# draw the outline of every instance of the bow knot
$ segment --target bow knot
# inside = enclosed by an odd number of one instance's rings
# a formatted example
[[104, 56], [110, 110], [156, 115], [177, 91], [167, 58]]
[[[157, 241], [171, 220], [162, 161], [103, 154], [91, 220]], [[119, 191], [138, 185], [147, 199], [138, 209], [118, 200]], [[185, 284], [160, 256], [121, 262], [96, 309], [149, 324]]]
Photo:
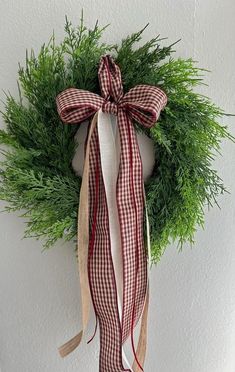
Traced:
[[102, 110], [105, 114], [106, 113], [112, 114], [117, 116], [118, 112], [118, 107], [117, 103], [109, 101], [104, 101], [102, 106]]
[[161, 111], [165, 106], [167, 102], [167, 96], [161, 89], [155, 86], [141, 84], [136, 86], [123, 95], [123, 89], [120, 70], [113, 60], [111, 56], [103, 56], [101, 60], [98, 73], [99, 77], [101, 96], [91, 92], [80, 89], [72, 88], [68, 88], [57, 96], [57, 107], [59, 115], [64, 123], [78, 124], [88, 119], [101, 109], [103, 112], [118, 115], [124, 110], [133, 120], [146, 127], [152, 127], [157, 121]]

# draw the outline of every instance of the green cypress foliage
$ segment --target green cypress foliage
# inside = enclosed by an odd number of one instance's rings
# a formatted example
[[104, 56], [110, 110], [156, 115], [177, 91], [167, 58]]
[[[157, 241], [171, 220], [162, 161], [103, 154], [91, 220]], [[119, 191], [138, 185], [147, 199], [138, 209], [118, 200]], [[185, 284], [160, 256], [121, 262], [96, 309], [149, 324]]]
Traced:
[[[197, 226], [203, 226], [205, 205], [212, 206], [216, 201], [219, 195], [225, 191], [222, 181], [213, 167], [214, 156], [219, 152], [221, 140], [225, 138], [233, 140], [227, 129], [218, 122], [225, 113], [207, 98], [195, 92], [193, 88], [203, 83], [202, 76], [204, 70], [200, 69], [192, 59], [172, 59], [174, 45], [162, 46], [162, 40], [159, 36], [139, 46], [144, 29], [124, 39], [120, 45], [106, 45], [100, 41], [105, 28], [100, 28], [97, 23], [92, 31], [85, 27], [82, 19], [79, 26], [75, 27], [66, 19], [64, 40], [60, 44], [56, 44], [54, 34], [47, 45], [43, 45], [37, 57], [33, 51], [27, 53], [25, 67], [19, 67], [19, 100], [7, 94], [3, 116], [6, 126], [6, 130], [0, 130], [1, 153], [4, 155], [0, 172], [0, 199], [7, 201], [7, 211], [21, 210], [27, 221], [26, 237], [44, 238], [45, 249], [49, 247], [61, 238], [68, 240], [74, 239], [76, 235], [77, 212], [81, 179], [74, 174], [71, 164], [75, 149], [74, 136], [77, 130], [77, 125], [65, 125], [60, 121], [56, 108], [55, 99], [58, 93], [69, 87], [75, 87], [99, 93], [97, 73], [100, 57], [107, 53], [112, 54], [121, 68], [125, 92], [137, 84], [148, 84], [160, 86], [168, 95], [168, 103], [157, 124], [149, 131], [144, 131], [154, 140], [156, 153], [156, 162], [153, 174], [146, 184], [146, 192], [151, 231], [153, 261], [156, 262], [162, 255], [166, 246], [172, 241], [178, 241], [180, 248], [187, 240], [192, 244]], [[136, 123], [137, 130], [142, 130]]]

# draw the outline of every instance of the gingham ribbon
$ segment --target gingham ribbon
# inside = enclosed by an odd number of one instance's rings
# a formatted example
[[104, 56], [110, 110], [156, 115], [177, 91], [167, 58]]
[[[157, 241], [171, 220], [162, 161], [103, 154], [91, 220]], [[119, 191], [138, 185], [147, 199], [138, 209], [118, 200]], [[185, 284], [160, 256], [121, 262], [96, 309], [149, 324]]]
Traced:
[[[77, 347], [80, 343], [88, 323], [90, 294], [100, 329], [100, 372], [139, 371], [143, 370], [146, 346], [146, 329], [148, 302], [148, 281], [147, 268], [148, 256], [144, 242], [143, 226], [144, 222], [144, 200], [142, 164], [133, 123], [135, 121], [148, 128], [155, 124], [161, 111], [166, 104], [167, 98], [164, 92], [155, 86], [143, 85], [137, 85], [124, 95], [120, 70], [110, 55], [101, 57], [98, 74], [100, 86], [101, 96], [85, 90], [70, 88], [59, 94], [57, 98], [57, 106], [58, 112], [63, 122], [72, 124], [80, 123], [89, 118], [93, 117], [88, 134], [82, 184], [80, 192], [80, 202], [78, 216], [78, 255], [82, 302], [83, 322], [83, 330], [71, 340], [60, 348], [61, 355], [65, 356]], [[117, 122], [120, 138], [120, 159], [116, 189], [116, 200], [120, 227], [123, 279], [123, 292], [121, 317], [118, 308], [118, 300], [117, 285], [111, 248], [109, 212], [102, 167], [99, 132], [97, 128], [97, 120], [102, 128], [101, 116], [103, 112], [117, 116]], [[122, 346], [130, 335], [135, 359], [132, 368], [125, 369], [122, 356]], [[138, 321], [142, 317], [140, 336], [137, 350], [135, 350], [133, 330]]]

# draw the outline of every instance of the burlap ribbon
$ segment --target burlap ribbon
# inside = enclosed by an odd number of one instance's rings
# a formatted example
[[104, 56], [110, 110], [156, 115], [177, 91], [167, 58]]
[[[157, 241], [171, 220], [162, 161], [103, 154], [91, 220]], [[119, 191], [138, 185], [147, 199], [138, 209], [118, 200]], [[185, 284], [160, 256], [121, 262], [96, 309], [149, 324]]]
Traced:
[[[155, 86], [143, 85], [136, 86], [124, 95], [123, 90], [120, 70], [111, 57], [107, 55], [101, 58], [98, 74], [101, 92], [101, 96], [81, 89], [70, 88], [57, 95], [57, 108], [62, 121], [66, 123], [80, 123], [93, 116], [88, 134], [78, 216], [78, 257], [81, 288], [83, 329], [79, 334], [60, 348], [60, 355], [65, 356], [75, 349], [80, 343], [88, 324], [91, 298], [100, 329], [100, 361], [99, 368], [100, 372], [139, 371], [143, 370], [146, 349], [147, 315], [149, 296], [147, 266], [148, 256], [144, 241], [143, 227], [144, 223], [144, 197], [142, 164], [134, 127], [133, 120], [146, 127], [154, 126], [167, 101], [165, 93]], [[122, 257], [122, 271], [123, 275], [121, 296], [120, 296], [110, 236], [110, 213], [105, 179], [100, 147], [102, 142], [97, 127], [102, 128], [102, 112], [116, 116], [120, 140], [120, 155], [118, 173], [116, 184], [116, 201], [121, 241], [119, 249]], [[135, 360], [132, 368], [124, 366], [122, 345], [130, 336]], [[134, 328], [141, 317], [141, 324], [139, 341], [136, 351], [134, 343]], [[121, 297], [121, 315], [120, 310], [119, 297]]]

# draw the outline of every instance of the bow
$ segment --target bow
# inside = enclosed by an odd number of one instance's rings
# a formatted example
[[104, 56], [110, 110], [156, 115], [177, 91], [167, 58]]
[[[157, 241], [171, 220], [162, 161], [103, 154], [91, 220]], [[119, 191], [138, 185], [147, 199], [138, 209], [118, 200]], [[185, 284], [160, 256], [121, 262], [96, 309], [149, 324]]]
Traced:
[[[100, 328], [100, 372], [127, 371], [136, 371], [143, 370], [142, 366], [145, 358], [146, 342], [146, 329], [148, 302], [149, 295], [147, 266], [148, 256], [144, 242], [144, 234], [143, 230], [145, 201], [141, 159], [133, 123], [137, 122], [143, 126], [149, 128], [155, 124], [167, 101], [165, 93], [156, 86], [144, 85], [137, 85], [124, 95], [120, 70], [110, 55], [101, 57], [98, 73], [101, 95], [80, 89], [70, 88], [57, 95], [57, 109], [62, 121], [66, 123], [75, 124], [80, 123], [92, 117], [87, 140], [78, 216], [78, 256], [82, 303], [83, 330], [71, 340], [60, 348], [61, 355], [65, 356], [77, 347], [81, 341], [89, 320], [90, 299], [92, 302]], [[104, 136], [101, 131], [110, 130], [113, 120], [109, 118], [116, 117], [120, 146], [120, 154], [117, 168], [110, 166], [108, 173], [104, 166], [106, 156], [103, 150]], [[135, 360], [132, 368], [125, 369], [123, 362], [123, 344], [130, 336]], [[134, 328], [140, 318], [142, 319], [139, 342], [136, 351], [134, 343]], [[121, 265], [116, 263], [116, 253], [121, 261]], [[112, 157], [113, 150], [110, 146], [108, 156]], [[110, 185], [109, 179], [109, 173], [114, 175]], [[111, 234], [115, 226], [116, 234]], [[113, 215], [116, 210], [116, 221]]]

